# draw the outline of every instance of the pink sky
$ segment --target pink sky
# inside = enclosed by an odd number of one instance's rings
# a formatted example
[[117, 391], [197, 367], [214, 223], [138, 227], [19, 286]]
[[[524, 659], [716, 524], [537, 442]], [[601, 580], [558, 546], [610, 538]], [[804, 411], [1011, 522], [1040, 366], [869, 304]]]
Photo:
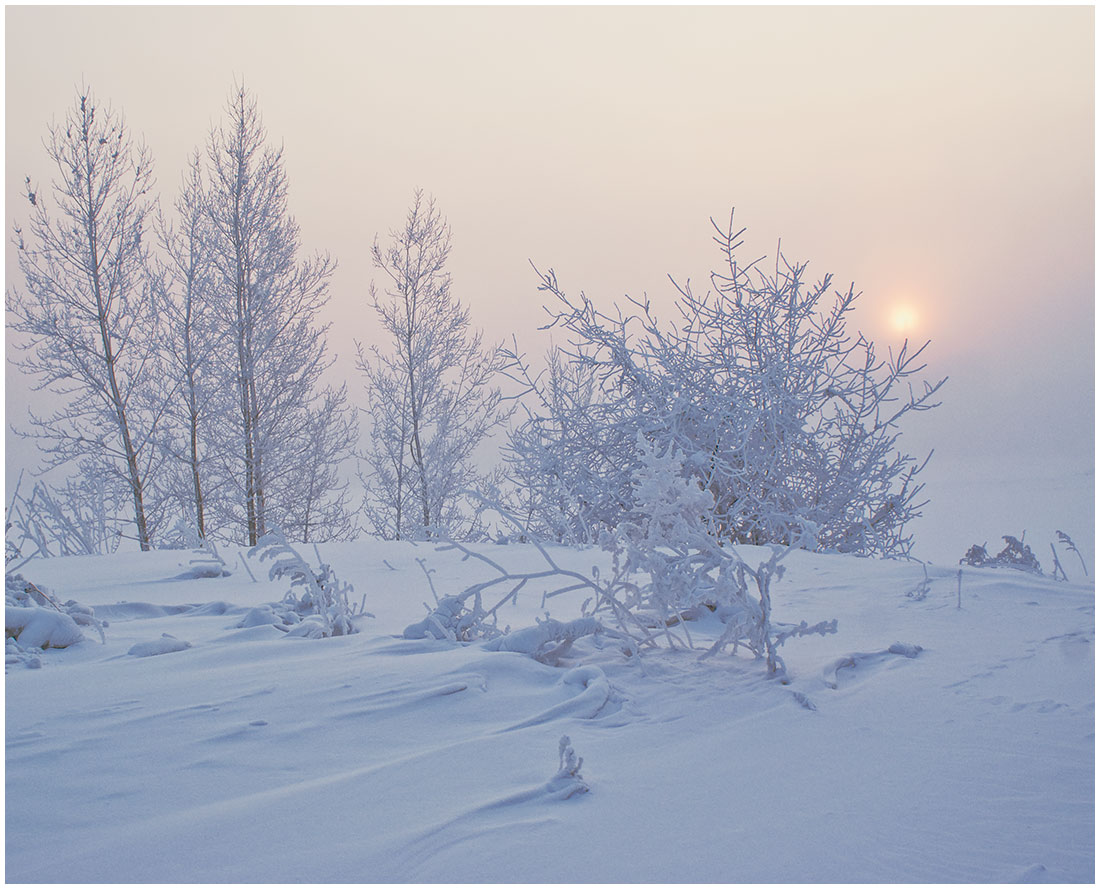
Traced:
[[[937, 450], [927, 492], [947, 505], [952, 482], [1003, 466], [1024, 479], [1055, 473], [1081, 495], [1067, 510], [1092, 535], [1094, 272], [1094, 10], [1089, 7], [692, 7], [481, 7], [284, 8], [10, 7], [5, 9], [7, 221], [27, 219], [19, 190], [26, 174], [43, 187], [50, 177], [41, 143], [48, 120], [62, 117], [82, 79], [142, 132], [153, 152], [165, 205], [173, 197], [187, 154], [204, 141], [236, 78], [256, 93], [271, 138], [284, 142], [292, 205], [308, 249], [329, 249], [340, 261], [329, 308], [339, 373], [349, 374], [354, 339], [374, 340], [366, 298], [372, 238], [399, 223], [417, 185], [432, 193], [454, 228], [453, 287], [491, 340], [515, 335], [532, 352], [542, 351], [540, 300], [528, 262], [554, 267], [565, 288], [585, 291], [601, 304], [646, 291], [659, 309], [671, 305], [666, 273], [701, 285], [716, 260], [707, 217], [725, 218], [734, 205], [754, 255], [772, 251], [781, 237], [785, 254], [864, 292], [859, 322], [883, 346], [901, 337], [889, 321], [904, 306], [915, 317], [910, 336], [931, 339], [929, 374], [951, 376], [940, 411], [916, 418], [905, 435], [913, 451]], [[1034, 502], [1007, 516], [975, 512], [975, 539], [995, 539], [1052, 506]], [[28, 387], [8, 367], [8, 421], [22, 417]], [[8, 482], [30, 457], [9, 435]], [[6, 284], [20, 284], [9, 246]]]

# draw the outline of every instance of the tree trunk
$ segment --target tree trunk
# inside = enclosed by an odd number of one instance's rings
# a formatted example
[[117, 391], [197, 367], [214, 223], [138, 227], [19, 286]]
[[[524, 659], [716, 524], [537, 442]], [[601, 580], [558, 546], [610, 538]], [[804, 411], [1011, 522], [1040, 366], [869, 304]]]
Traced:
[[126, 416], [125, 405], [118, 382], [115, 366], [116, 362], [111, 335], [108, 325], [108, 310], [103, 298], [98, 249], [94, 197], [91, 190], [93, 177], [92, 165], [89, 158], [86, 180], [88, 184], [88, 202], [87, 231], [91, 264], [90, 270], [97, 309], [99, 329], [108, 376], [108, 381], [112, 406], [122, 442], [135, 513], [135, 521], [139, 543], [143, 552], [151, 549], [143, 501], [143, 487], [138, 466], [137, 455], [133, 445]]

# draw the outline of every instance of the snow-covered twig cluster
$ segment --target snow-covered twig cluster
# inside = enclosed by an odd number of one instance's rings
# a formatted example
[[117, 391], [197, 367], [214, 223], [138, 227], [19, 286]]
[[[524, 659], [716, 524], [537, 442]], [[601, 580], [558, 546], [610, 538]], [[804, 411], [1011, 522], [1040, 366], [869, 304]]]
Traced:
[[6, 553], [7, 569], [15, 572], [33, 557], [102, 554], [115, 551], [120, 540], [119, 523], [114, 516], [112, 500], [101, 479], [92, 475], [78, 479], [69, 479], [61, 487], [53, 489], [41, 482], [35, 484], [29, 496], [21, 496], [18, 482], [7, 509], [6, 529], [8, 533]]
[[348, 599], [348, 594], [354, 591], [352, 585], [341, 581], [329, 565], [322, 562], [316, 572], [287, 541], [279, 529], [271, 529], [248, 553], [250, 558], [258, 555], [260, 561], [273, 560], [269, 573], [269, 579], [290, 579], [290, 588], [283, 601], [298, 613], [308, 615], [302, 622], [308, 629], [315, 625], [316, 633], [295, 630], [295, 635], [313, 635], [326, 637], [352, 634], [358, 632], [352, 619], [357, 616]]
[[1057, 530], [1056, 535], [1058, 539], [1068, 551], [1075, 553], [1078, 557], [1081, 563], [1085, 576], [1089, 576], [1086, 563], [1084, 558], [1080, 551], [1070, 536], [1061, 530]]
[[[695, 648], [687, 622], [708, 608], [726, 625], [724, 631], [702, 656], [743, 646], [755, 656], [765, 659], [770, 673], [784, 669], [776, 651], [787, 639], [812, 633], [835, 633], [836, 620], [815, 623], [781, 624], [772, 621], [771, 582], [783, 574], [779, 563], [792, 548], [773, 545], [768, 559], [753, 568], [732, 545], [722, 545], [710, 526], [711, 493], [683, 475], [683, 456], [671, 450], [664, 453], [640, 439], [641, 464], [632, 475], [631, 487], [639, 507], [636, 519], [600, 535], [600, 544], [612, 557], [612, 571], [604, 577], [595, 566], [589, 576], [560, 566], [542, 542], [532, 541], [547, 567], [540, 571], [514, 572], [458, 541], [448, 541], [439, 550], [456, 550], [493, 568], [494, 576], [459, 593], [439, 598], [427, 617], [405, 629], [406, 638], [434, 637], [462, 641], [500, 636], [495, 620], [498, 609], [531, 583], [550, 584], [546, 599], [570, 592], [586, 593], [580, 620], [564, 623], [548, 620], [503, 637], [512, 643], [494, 642], [494, 647], [522, 651], [552, 663], [580, 636], [605, 633], [620, 641], [627, 655], [664, 643], [671, 647]], [[519, 521], [497, 504], [494, 509], [519, 528]], [[482, 596], [490, 591], [500, 599], [484, 608]]]
[[579, 771], [585, 759], [576, 755], [569, 736], [563, 735], [559, 741], [559, 768], [557, 772], [546, 784], [546, 790], [557, 799], [567, 799], [577, 794], [589, 792], [590, 788]]
[[995, 556], [989, 555], [984, 544], [971, 546], [959, 563], [974, 567], [1008, 567], [1039, 575], [1043, 574], [1041, 565], [1029, 546], [1013, 536], [1004, 535], [1005, 547]]

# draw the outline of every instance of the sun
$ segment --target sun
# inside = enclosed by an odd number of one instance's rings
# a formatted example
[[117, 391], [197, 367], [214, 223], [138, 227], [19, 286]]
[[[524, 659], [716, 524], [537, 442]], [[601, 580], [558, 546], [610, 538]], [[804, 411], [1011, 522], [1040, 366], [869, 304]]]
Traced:
[[919, 320], [918, 311], [909, 303], [899, 303], [893, 307], [890, 313], [890, 324], [894, 331], [900, 334], [907, 335], [917, 328]]

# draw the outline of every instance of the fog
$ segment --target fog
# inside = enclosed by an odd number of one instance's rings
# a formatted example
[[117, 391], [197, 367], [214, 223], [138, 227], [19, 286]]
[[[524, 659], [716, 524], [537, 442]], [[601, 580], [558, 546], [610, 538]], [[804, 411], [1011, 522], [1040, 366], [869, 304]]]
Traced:
[[[372, 240], [400, 223], [416, 186], [434, 195], [452, 225], [454, 290], [491, 341], [512, 338], [535, 355], [546, 346], [540, 297], [530, 263], [553, 268], [567, 291], [583, 290], [602, 306], [646, 292], [664, 318], [671, 313], [671, 276], [702, 286], [718, 258], [707, 219], [735, 217], [749, 229], [745, 255], [782, 252], [863, 292], [858, 325], [883, 347], [930, 338], [928, 377], [950, 376], [940, 409], [911, 418], [902, 441], [915, 453], [936, 452], [925, 477], [932, 504], [917, 534], [929, 556], [946, 560], [971, 544], [1034, 528], [1041, 549], [1054, 522], [1088, 545], [1093, 537], [1094, 393], [1094, 11], [1089, 7], [680, 8], [656, 7], [112, 8], [12, 7], [6, 8], [6, 218], [25, 221], [24, 176], [44, 187], [51, 176], [41, 141], [48, 121], [62, 117], [83, 81], [142, 133], [155, 157], [163, 204], [170, 205], [188, 154], [203, 143], [236, 81], [256, 93], [270, 137], [284, 144], [292, 208], [308, 250], [328, 249], [340, 260], [328, 309], [336, 378], [354, 379], [354, 341], [376, 338], [367, 298]], [[6, 419], [19, 423], [31, 398], [28, 383], [8, 361]], [[36, 464], [33, 447], [7, 436], [7, 483]], [[6, 287], [21, 285], [11, 246], [6, 251]]]

